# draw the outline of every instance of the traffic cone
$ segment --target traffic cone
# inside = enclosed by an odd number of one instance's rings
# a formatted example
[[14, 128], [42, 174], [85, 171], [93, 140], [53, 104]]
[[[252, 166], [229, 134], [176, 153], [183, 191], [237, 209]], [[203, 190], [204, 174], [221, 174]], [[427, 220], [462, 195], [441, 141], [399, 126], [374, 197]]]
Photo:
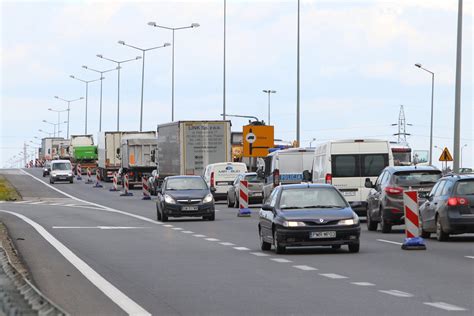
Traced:
[[119, 196], [133, 196], [133, 193], [129, 192], [129, 183], [128, 174], [125, 174], [123, 182], [124, 186], [123, 184], [124, 192]]
[[142, 178], [142, 189], [143, 195], [142, 200], [150, 200], [151, 198], [148, 186], [148, 182], [146, 177], [144, 175]]

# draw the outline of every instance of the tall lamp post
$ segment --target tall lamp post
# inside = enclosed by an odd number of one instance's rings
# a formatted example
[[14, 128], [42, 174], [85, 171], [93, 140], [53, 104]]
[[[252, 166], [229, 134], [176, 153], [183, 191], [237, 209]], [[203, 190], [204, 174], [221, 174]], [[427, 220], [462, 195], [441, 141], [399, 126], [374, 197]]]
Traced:
[[128, 44], [123, 41], [118, 41], [118, 45], [119, 44], [138, 50], [142, 51], [142, 77], [141, 98], [140, 119], [140, 132], [142, 132], [143, 111], [144, 88], [144, 82], [145, 62], [145, 52], [156, 49], [166, 47], [172, 45], [169, 43], [165, 43], [161, 46], [152, 47], [147, 49], [141, 48]]
[[70, 112], [70, 103], [73, 102], [78, 101], [84, 99], [83, 97], [77, 98], [78, 99], [67, 100], [62, 98], [58, 96], [55, 96], [55, 98], [63, 101], [67, 103], [68, 107], [67, 109], [68, 115], [67, 122], [67, 139], [69, 139], [69, 130]]
[[430, 151], [429, 164], [432, 165], [432, 158], [433, 138], [433, 117], [434, 97], [434, 80], [435, 76], [434, 72], [431, 71], [425, 68], [419, 63], [418, 62], [415, 66], [431, 74], [432, 78], [432, 84], [431, 103], [431, 113], [430, 132]]
[[87, 134], [87, 130], [88, 104], [88, 84], [94, 82], [101, 80], [102, 80], [102, 77], [97, 79], [91, 80], [85, 80], [78, 78], [73, 75], [70, 75], [70, 78], [77, 80], [81, 82], [85, 83], [86, 88], [85, 101], [85, 134]]
[[300, 0], [298, 0], [297, 7], [297, 103], [296, 115], [297, 117], [296, 126], [297, 132], [296, 130], [296, 135], [298, 146], [300, 146]]
[[52, 134], [53, 136], [54, 138], [55, 132], [52, 133], [44, 131], [45, 130], [39, 129], [38, 130], [38, 131], [48, 135], [50, 138]]
[[[56, 137], [56, 126], [57, 124], [44, 120], [41, 121], [48, 124], [49, 124], [53, 126], [53, 137]], [[50, 133], [45, 132], [45, 133], [50, 134]], [[41, 130], [40, 130], [40, 131], [44, 132]]]
[[270, 119], [270, 95], [276, 93], [276, 91], [274, 90], [261, 90], [268, 95], [268, 125], [270, 125], [271, 124]]
[[174, 120], [174, 69], [174, 59], [175, 53], [174, 55], [175, 47], [175, 40], [174, 42], [175, 35], [175, 31], [178, 30], [193, 28], [196, 28], [200, 26], [198, 23], [193, 23], [189, 26], [179, 27], [168, 27], [159, 25], [154, 22], [149, 22], [148, 25], [164, 29], [171, 30], [172, 32], [172, 117], [171, 117], [173, 122]]
[[117, 64], [117, 70], [118, 78], [117, 82], [118, 86], [117, 95], [117, 131], [119, 131], [119, 124], [120, 106], [120, 76], [121, 64], [132, 61], [141, 59], [140, 55], [136, 57], [131, 59], [123, 60], [120, 61], [107, 58], [100, 54], [97, 55], [97, 57], [103, 59], [113, 62]]
[[103, 83], [103, 79], [105, 79], [105, 77], [103, 77], [103, 74], [111, 71], [118, 70], [118, 67], [116, 68], [102, 71], [91, 68], [85, 65], [83, 65], [82, 68], [90, 70], [96, 72], [100, 74], [100, 101], [99, 128], [99, 133], [102, 129], [101, 130], [102, 114], [102, 99]]
[[60, 134], [59, 132], [60, 126], [60, 114], [61, 112], [65, 112], [69, 110], [68, 109], [62, 110], [57, 110], [50, 108], [47, 109], [50, 111], [59, 113], [58, 114], [58, 124], [57, 122], [58, 127], [58, 131], [57, 135], [59, 138]]

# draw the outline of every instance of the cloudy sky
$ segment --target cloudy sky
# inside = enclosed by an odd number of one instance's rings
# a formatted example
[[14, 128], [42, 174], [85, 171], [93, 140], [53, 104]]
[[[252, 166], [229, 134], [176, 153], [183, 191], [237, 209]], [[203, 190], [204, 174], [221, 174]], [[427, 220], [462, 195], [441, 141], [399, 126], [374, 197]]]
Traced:
[[[400, 105], [404, 105], [410, 136], [408, 140], [412, 148], [422, 150], [429, 148], [431, 75], [413, 66], [418, 63], [435, 72], [434, 145], [452, 149], [457, 15], [457, 0], [369, 0], [361, 1], [323, 0], [301, 1], [301, 145], [307, 145], [314, 137], [318, 141], [358, 137], [371, 137], [395, 140], [396, 126]], [[176, 27], [199, 23], [199, 28], [177, 31], [175, 35], [175, 119], [221, 119], [223, 93], [223, 0], [193, 1], [72, 1], [1, 1], [1, 56], [0, 167], [5, 166], [11, 157], [21, 152], [23, 144], [45, 136], [38, 129], [52, 131], [52, 127], [41, 120], [57, 121], [57, 114], [47, 109], [65, 109], [65, 103], [55, 99], [55, 94], [68, 100], [85, 96], [85, 84], [69, 78], [71, 74], [86, 80], [97, 79], [99, 75], [80, 67], [84, 65], [101, 70], [115, 68], [113, 63], [97, 58], [96, 53], [115, 60], [134, 58], [141, 52], [116, 44], [120, 40], [144, 48], [158, 46], [171, 41], [171, 32], [148, 26], [147, 22], [154, 21], [162, 25]], [[272, 89], [278, 92], [272, 96], [271, 122], [275, 127], [275, 138], [291, 141], [296, 137], [296, 44], [297, 1], [254, 1], [227, 0], [227, 113], [251, 115], [267, 120], [267, 98], [261, 89]], [[144, 101], [144, 130], [155, 130], [157, 124], [171, 121], [171, 46], [147, 52], [146, 58]], [[472, 166], [474, 149], [472, 75], [473, 1], [464, 1], [462, 88], [462, 144], [468, 145], [464, 150], [464, 166]], [[138, 130], [141, 86], [141, 60], [123, 64], [121, 75], [121, 104], [120, 127], [124, 130]], [[117, 105], [117, 73], [106, 73], [103, 83], [103, 130], [115, 130]], [[88, 133], [97, 135], [99, 127], [99, 86], [97, 82], [89, 85], [88, 112]], [[70, 134], [83, 134], [85, 125], [85, 101], [71, 103]], [[246, 120], [232, 118], [233, 130], [240, 130]], [[61, 136], [65, 136], [66, 126], [61, 125]], [[436, 159], [441, 152], [434, 148]], [[60, 121], [67, 119], [64, 112]]]

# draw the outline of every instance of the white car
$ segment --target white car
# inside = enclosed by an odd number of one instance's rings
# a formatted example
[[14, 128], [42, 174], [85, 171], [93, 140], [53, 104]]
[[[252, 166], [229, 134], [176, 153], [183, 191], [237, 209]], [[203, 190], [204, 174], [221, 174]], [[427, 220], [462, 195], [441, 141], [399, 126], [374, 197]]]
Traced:
[[72, 166], [69, 160], [53, 160], [52, 162], [51, 160], [50, 175], [50, 183], [53, 184], [58, 181], [67, 181], [73, 184], [74, 176], [72, 169]]
[[224, 162], [222, 163], [217, 163], [209, 164], [206, 168], [203, 176], [205, 181], [210, 188], [215, 188], [215, 191], [213, 193], [215, 200], [227, 200], [227, 192], [234, 182], [235, 178], [239, 175], [247, 172], [247, 167], [245, 163], [235, 162]]

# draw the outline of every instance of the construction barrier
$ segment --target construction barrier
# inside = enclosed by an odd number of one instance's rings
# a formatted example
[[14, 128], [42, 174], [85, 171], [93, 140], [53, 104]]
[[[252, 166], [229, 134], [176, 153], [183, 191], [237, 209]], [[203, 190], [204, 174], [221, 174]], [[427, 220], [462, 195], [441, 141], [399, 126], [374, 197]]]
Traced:
[[76, 167], [76, 172], [77, 178], [75, 179], [79, 180], [82, 180], [81, 171], [81, 165], [78, 163]]
[[245, 181], [240, 181], [239, 188], [239, 211], [237, 215], [239, 217], [249, 217], [251, 216], [251, 212], [248, 206], [248, 200], [249, 202], [248, 193], [248, 181], [243, 180]]
[[129, 192], [129, 179], [128, 174], [126, 174], [124, 175], [123, 184], [124, 191], [121, 195], [120, 193], [120, 196], [133, 196], [133, 193]]
[[87, 179], [86, 183], [89, 184], [93, 183], [91, 176], [91, 170], [88, 166], [87, 171]]
[[142, 177], [142, 189], [143, 195], [142, 200], [150, 200], [151, 198], [148, 185], [148, 181], [147, 177], [143, 176]]
[[102, 188], [103, 187], [101, 183], [100, 182], [100, 173], [99, 169], [96, 169], [96, 182], [94, 186], [94, 187], [98, 188]]
[[403, 195], [404, 209], [406, 232], [406, 237], [404, 242], [401, 248], [405, 250], [426, 250], [426, 246], [422, 237], [420, 237], [419, 220], [419, 214], [418, 191], [404, 191]]
[[118, 191], [117, 180], [117, 172], [114, 172], [113, 177], [113, 181], [112, 186], [113, 184], [112, 188], [109, 189], [109, 191]]

